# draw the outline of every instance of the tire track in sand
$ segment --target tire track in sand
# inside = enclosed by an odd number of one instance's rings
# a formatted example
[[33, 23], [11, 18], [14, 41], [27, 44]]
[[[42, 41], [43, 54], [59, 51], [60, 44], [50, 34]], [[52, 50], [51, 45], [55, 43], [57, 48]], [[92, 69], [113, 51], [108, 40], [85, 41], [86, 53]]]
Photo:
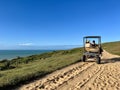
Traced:
[[82, 73], [83, 72], [84, 72], [91, 67], [94, 66], [95, 63], [90, 63], [92, 62], [87, 63], [89, 62], [83, 63], [80, 62], [80, 63], [72, 65], [72, 66], [65, 68], [61, 70], [59, 70], [55, 73], [52, 73], [52, 75], [48, 75], [48, 76], [38, 81], [31, 84], [26, 85], [21, 88], [18, 89], [21, 90], [55, 90], [62, 85], [66, 84], [67, 83], [71, 80], [75, 78], [76, 78], [76, 76]]
[[119, 59], [120, 57], [116, 55], [111, 54], [104, 50], [103, 56], [102, 59], [106, 59], [104, 61], [110, 62], [108, 63], [99, 65], [94, 62], [86, 62], [84, 63], [82, 62], [75, 64], [69, 66], [60, 70], [58, 70], [54, 72], [53, 73], [48, 75], [43, 78], [29, 84], [25, 85], [18, 89], [16, 90], [120, 90], [120, 63], [119, 61], [115, 62], [114, 63], [110, 61], [113, 58], [117, 58]]
[[58, 88], [57, 90], [84, 90], [83, 86], [84, 87], [87, 85], [85, 84], [89, 84], [89, 82], [94, 78], [98, 76], [96, 75], [98, 75], [103, 71], [101, 66], [96, 64], [97, 63], [93, 63], [95, 64], [85, 70], [82, 71], [84, 72], [81, 72], [78, 76], [74, 77], [76, 78], [70, 81], [67, 82], [70, 82], [65, 85], [63, 85], [63, 86]]
[[54, 90], [61, 86], [62, 85], [66, 84], [71, 80], [75, 78], [76, 78], [76, 76], [85, 71], [89, 68], [93, 66], [95, 64], [93, 63], [84, 63], [83, 65], [76, 67], [73, 68], [68, 71], [63, 73], [64, 74], [60, 74], [56, 76], [52, 76], [54, 77], [51, 79], [47, 79], [46, 82], [42, 83], [39, 88], [43, 90]]
[[120, 62], [116, 62], [114, 63], [110, 63], [102, 65], [99, 65], [95, 64], [88, 69], [84, 72], [81, 73], [74, 79], [70, 81], [68, 81], [69, 83], [63, 85], [56, 90], [120, 90], [120, 71], [119, 73], [120, 69]]
[[120, 71], [119, 73], [120, 69], [120, 62], [115, 62], [117, 63], [111, 63], [104, 65], [103, 69], [104, 67], [104, 69], [102, 73], [98, 76], [97, 77], [97, 78], [93, 80], [91, 84], [88, 86], [86, 86], [90, 88], [91, 86], [92, 90], [97, 90], [95, 89], [100, 90], [120, 90]]

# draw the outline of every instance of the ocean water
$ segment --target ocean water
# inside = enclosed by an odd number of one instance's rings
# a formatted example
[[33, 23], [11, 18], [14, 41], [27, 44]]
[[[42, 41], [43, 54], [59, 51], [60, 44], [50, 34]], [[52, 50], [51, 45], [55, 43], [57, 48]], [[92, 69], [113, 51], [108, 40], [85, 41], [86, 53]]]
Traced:
[[50, 52], [54, 50], [0, 50], [0, 60], [6, 59], [10, 60], [19, 56], [22, 57], [28, 56], [32, 55], [39, 54], [47, 52]]

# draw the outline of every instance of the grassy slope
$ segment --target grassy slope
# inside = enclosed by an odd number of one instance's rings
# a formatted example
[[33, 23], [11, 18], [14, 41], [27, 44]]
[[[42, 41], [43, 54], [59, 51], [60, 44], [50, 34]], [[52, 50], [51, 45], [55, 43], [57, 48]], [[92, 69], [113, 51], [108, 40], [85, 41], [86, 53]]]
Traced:
[[[0, 71], [0, 86], [2, 89], [7, 86], [12, 85], [16, 85], [18, 83], [29, 80], [29, 79], [34, 78], [39, 76], [40, 77], [52, 72], [56, 70], [64, 67], [79, 61], [82, 54], [80, 53], [82, 53], [82, 49], [81, 48], [77, 49], [79, 48], [71, 50], [63, 51], [59, 51], [55, 52], [54, 50], [54, 53], [52, 52], [51, 56], [47, 58], [42, 58], [38, 59], [39, 55], [38, 54], [36, 58], [39, 60], [35, 60], [31, 62], [30, 62], [27, 64], [22, 63], [17, 66], [16, 68], [7, 70]], [[47, 56], [51, 53], [46, 53], [46, 57]]]
[[120, 41], [116, 41], [118, 42], [114, 42], [104, 43], [102, 46], [104, 47], [102, 48], [113, 54], [120, 55]]
[[[26, 57], [22, 59], [17, 59], [21, 61], [22, 60], [33, 60], [32, 62], [26, 63], [28, 64], [22, 63], [18, 64], [16, 68], [7, 70], [0, 71], [0, 87], [3, 88], [10, 85], [15, 85], [21, 82], [26, 81], [32, 78], [41, 77], [56, 70], [64, 67], [77, 62], [79, 61], [82, 54], [82, 48], [78, 48], [70, 50], [55, 51], [50, 53], [42, 54], [44, 55], [39, 55], [28, 57]], [[111, 53], [120, 55], [120, 41], [118, 42], [105, 43], [102, 45], [104, 49]], [[31, 57], [35, 59], [30, 59]], [[14, 63], [13, 64], [14, 66]]]

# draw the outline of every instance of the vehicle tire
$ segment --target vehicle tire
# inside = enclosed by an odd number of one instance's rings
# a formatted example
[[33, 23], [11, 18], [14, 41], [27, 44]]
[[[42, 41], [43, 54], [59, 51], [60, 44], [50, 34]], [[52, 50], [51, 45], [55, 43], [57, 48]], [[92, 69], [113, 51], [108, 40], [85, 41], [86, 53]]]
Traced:
[[101, 63], [101, 59], [98, 55], [96, 58], [97, 62], [96, 60], [97, 64], [99, 64]]
[[86, 61], [86, 57], [87, 56], [83, 55], [82, 60], [84, 63]]

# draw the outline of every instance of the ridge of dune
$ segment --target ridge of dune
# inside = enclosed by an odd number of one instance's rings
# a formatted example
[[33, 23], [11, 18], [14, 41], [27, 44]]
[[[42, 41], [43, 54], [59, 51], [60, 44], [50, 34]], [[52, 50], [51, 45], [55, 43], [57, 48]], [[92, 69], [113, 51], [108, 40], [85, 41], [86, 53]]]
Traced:
[[107, 60], [113, 59], [117, 58], [118, 60], [117, 61], [113, 63], [114, 62], [104, 63], [106, 64], [101, 64], [99, 65], [94, 62], [80, 62], [69, 66], [60, 70], [58, 70], [42, 78], [43, 79], [36, 80], [31, 83], [24, 85], [17, 89], [18, 90], [120, 90], [120, 72], [117, 71], [120, 71], [120, 56], [111, 54], [104, 50], [102, 58], [102, 61]]

